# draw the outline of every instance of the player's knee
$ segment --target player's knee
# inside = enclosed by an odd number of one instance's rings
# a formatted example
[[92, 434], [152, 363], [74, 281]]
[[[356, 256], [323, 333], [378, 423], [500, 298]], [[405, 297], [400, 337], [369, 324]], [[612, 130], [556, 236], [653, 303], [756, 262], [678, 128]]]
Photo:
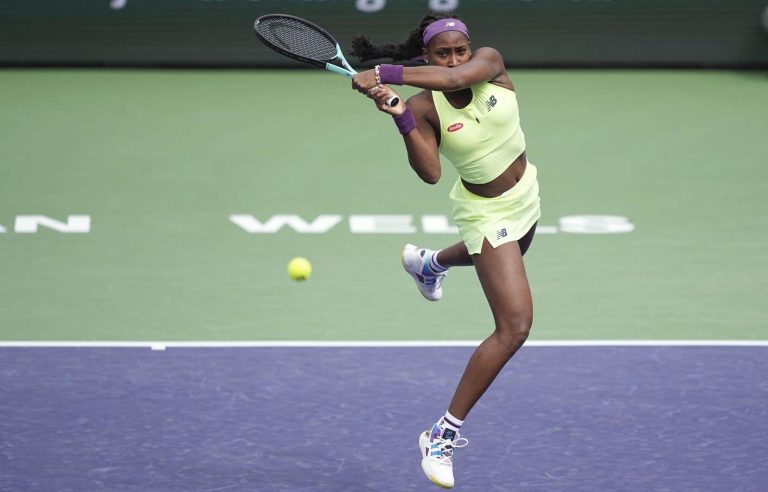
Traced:
[[504, 351], [512, 355], [519, 349], [529, 336], [532, 324], [532, 317], [529, 315], [513, 315], [497, 321], [496, 333]]

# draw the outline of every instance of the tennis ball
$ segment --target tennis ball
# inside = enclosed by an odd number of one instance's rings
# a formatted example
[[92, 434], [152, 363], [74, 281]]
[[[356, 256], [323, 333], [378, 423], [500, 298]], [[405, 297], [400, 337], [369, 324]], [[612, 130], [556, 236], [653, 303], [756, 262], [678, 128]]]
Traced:
[[312, 270], [311, 263], [306, 258], [300, 257], [295, 257], [288, 263], [287, 270], [290, 278], [296, 281], [302, 281], [306, 280], [310, 277]]

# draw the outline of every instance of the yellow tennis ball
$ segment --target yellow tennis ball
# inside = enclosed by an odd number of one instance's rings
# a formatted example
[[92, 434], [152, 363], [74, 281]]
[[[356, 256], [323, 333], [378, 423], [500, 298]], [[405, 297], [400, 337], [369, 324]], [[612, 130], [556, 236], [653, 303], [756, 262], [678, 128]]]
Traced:
[[311, 263], [306, 258], [300, 257], [295, 257], [288, 263], [287, 270], [290, 277], [291, 278], [296, 281], [302, 281], [306, 280], [310, 277], [312, 270]]

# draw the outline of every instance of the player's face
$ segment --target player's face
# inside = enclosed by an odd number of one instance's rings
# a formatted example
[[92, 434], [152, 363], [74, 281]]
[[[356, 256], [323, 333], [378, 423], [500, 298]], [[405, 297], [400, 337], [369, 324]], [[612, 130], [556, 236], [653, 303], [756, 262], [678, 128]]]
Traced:
[[430, 64], [452, 68], [467, 62], [471, 57], [470, 43], [466, 36], [457, 31], [448, 31], [437, 35], [430, 40], [427, 47], [424, 50], [424, 57]]

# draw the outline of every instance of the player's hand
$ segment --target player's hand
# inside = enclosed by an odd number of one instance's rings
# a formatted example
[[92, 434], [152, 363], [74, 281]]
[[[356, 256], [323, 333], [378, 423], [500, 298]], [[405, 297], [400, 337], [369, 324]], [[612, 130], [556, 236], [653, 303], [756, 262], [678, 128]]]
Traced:
[[375, 70], [367, 70], [352, 76], [352, 88], [363, 94], [367, 94], [368, 91], [378, 85], [376, 81]]
[[[372, 99], [373, 99], [378, 109], [383, 112], [395, 116], [402, 114], [406, 109], [406, 107], [404, 99], [387, 85], [378, 85], [368, 90], [367, 95]], [[387, 103], [392, 97], [397, 97], [399, 100], [398, 104], [391, 108]]]

